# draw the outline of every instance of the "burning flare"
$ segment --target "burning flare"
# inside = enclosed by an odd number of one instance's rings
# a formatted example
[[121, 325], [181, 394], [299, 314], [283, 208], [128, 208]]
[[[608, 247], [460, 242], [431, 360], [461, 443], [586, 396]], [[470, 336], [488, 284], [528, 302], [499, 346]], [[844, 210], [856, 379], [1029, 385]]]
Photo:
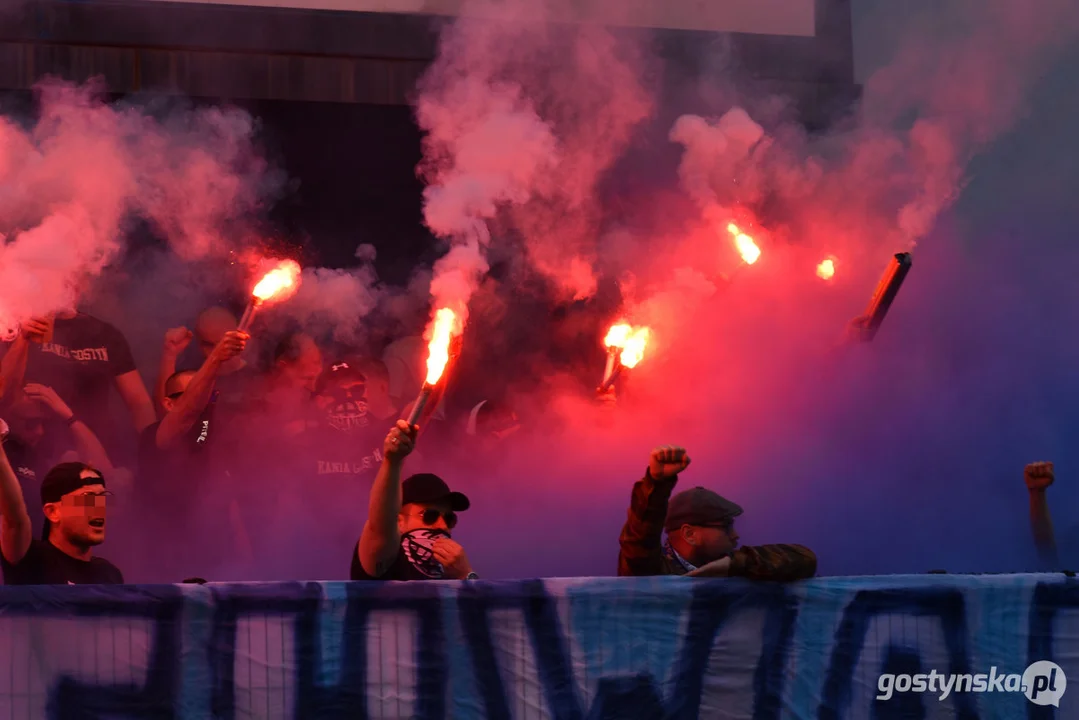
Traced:
[[431, 329], [428, 347], [427, 372], [426, 378], [408, 419], [409, 426], [417, 425], [434, 387], [441, 379], [449, 360], [451, 342], [453, 335], [460, 333], [459, 321], [454, 311], [448, 308], [440, 308], [436, 313]]
[[640, 362], [643, 357], [645, 349], [650, 338], [650, 329], [646, 327], [642, 327], [634, 330], [625, 341], [620, 356], [620, 362], [624, 367], [632, 369]]
[[829, 280], [835, 275], [835, 260], [832, 256], [824, 260], [817, 266], [816, 273], [818, 277], [825, 280]]
[[743, 261], [748, 265], [752, 265], [759, 259], [761, 252], [752, 237], [742, 232], [735, 223], [729, 223], [727, 228], [733, 239], [736, 247]]
[[301, 269], [297, 261], [287, 259], [282, 261], [273, 269], [268, 272], [256, 285], [252, 292], [252, 296], [263, 302], [273, 299], [281, 300], [286, 299], [293, 294], [298, 288]]
[[633, 369], [641, 360], [652, 333], [648, 327], [635, 328], [627, 323], [621, 321], [611, 326], [604, 339], [604, 344], [608, 350], [608, 359], [603, 381], [599, 389], [600, 393], [606, 392], [615, 381], [622, 367]]
[[248, 331], [258, 308], [265, 302], [270, 301], [278, 302], [289, 298], [297, 291], [300, 283], [301, 267], [295, 260], [286, 259], [279, 262], [275, 267], [265, 274], [255, 286], [252, 292], [252, 297], [246, 308], [237, 329], [244, 333]]
[[428, 347], [427, 374], [425, 382], [429, 385], [435, 385], [440, 379], [449, 360], [449, 349], [451, 340], [457, 321], [456, 315], [453, 310], [446, 308], [441, 308], [436, 313]]

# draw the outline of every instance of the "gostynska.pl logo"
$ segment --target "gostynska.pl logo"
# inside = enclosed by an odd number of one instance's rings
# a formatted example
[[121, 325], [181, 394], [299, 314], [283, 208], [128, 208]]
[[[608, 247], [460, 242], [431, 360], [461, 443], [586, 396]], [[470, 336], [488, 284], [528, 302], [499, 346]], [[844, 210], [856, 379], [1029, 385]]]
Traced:
[[1011, 674], [999, 673], [996, 666], [991, 667], [989, 674], [943, 674], [934, 670], [924, 674], [883, 674], [879, 676], [877, 701], [889, 701], [897, 693], [934, 693], [941, 702], [954, 693], [964, 692], [969, 693], [1021, 693], [1032, 703], [1042, 706], [1051, 705], [1058, 707], [1067, 686], [1066, 676], [1060, 666], [1050, 661], [1037, 661], [1028, 666], [1022, 674]]

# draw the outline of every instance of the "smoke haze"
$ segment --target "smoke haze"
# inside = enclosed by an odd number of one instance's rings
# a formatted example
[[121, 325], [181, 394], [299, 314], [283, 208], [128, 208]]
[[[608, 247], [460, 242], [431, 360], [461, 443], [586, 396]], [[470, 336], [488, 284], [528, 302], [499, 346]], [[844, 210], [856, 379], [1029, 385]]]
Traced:
[[[439, 56], [419, 85], [415, 114], [423, 133], [424, 221], [445, 251], [402, 289], [380, 284], [373, 249], [363, 245], [352, 268], [327, 270], [307, 261], [298, 295], [260, 315], [255, 339], [270, 345], [287, 330], [305, 328], [324, 344], [380, 353], [380, 341], [419, 333], [431, 309], [448, 305], [468, 319], [449, 421], [460, 431], [469, 408], [488, 397], [513, 403], [524, 428], [493, 448], [467, 437], [421, 447], [407, 470], [437, 472], [474, 501], [456, 533], [484, 578], [613, 574], [630, 490], [656, 444], [685, 444], [694, 460], [679, 486], [708, 485], [747, 508], [738, 528], [745, 543], [802, 542], [817, 551], [824, 574], [1031, 569], [1035, 566], [1026, 517], [1023, 463], [1052, 458], [1063, 478], [1074, 473], [1078, 343], [1068, 331], [1079, 318], [1068, 269], [1074, 262], [1076, 155], [1071, 129], [1079, 115], [1068, 80], [1079, 60], [1066, 46], [1079, 32], [1074, 3], [1003, 1], [905, 4], [855, 2], [855, 44], [866, 86], [856, 113], [822, 135], [745, 108], [771, 107], [774, 97], [725, 94], [731, 79], [717, 74], [707, 98], [670, 101], [657, 80], [662, 64], [646, 34], [545, 22], [552, 6], [481, 6], [443, 31]], [[202, 306], [225, 302], [239, 314], [253, 281], [242, 257], [290, 249], [259, 217], [285, 180], [258, 152], [258, 120], [234, 110], [184, 111], [160, 120], [133, 108], [98, 104], [89, 91], [48, 83], [42, 90], [41, 121], [29, 131], [10, 121], [0, 126], [0, 213], [9, 242], [0, 247], [0, 304], [16, 320], [69, 306], [85, 273], [101, 277], [88, 296], [133, 341], [147, 385], [152, 383], [164, 328], [189, 323]], [[915, 265], [881, 333], [870, 346], [843, 345], [843, 328], [862, 310], [892, 253], [913, 249]], [[622, 380], [617, 405], [595, 403], [607, 326], [621, 318], [654, 330], [643, 362]], [[326, 519], [296, 506], [252, 510], [285, 537], [306, 537]], [[1064, 480], [1050, 491], [1061, 543], [1079, 541], [1067, 512], [1079, 496]], [[304, 568], [304, 557], [328, 553], [344, 561], [348, 547], [318, 548], [281, 540], [280, 566]], [[147, 219], [166, 246], [136, 250], [124, 244], [131, 214]], [[729, 221], [753, 237], [762, 257], [746, 266], [731, 241]], [[261, 486], [300, 494], [283, 469], [260, 478]], [[341, 536], [358, 536], [366, 510], [362, 499], [345, 509], [356, 520]], [[821, 280], [815, 269], [833, 257], [836, 276]], [[724, 63], [701, 57], [701, 65], [736, 72]]]

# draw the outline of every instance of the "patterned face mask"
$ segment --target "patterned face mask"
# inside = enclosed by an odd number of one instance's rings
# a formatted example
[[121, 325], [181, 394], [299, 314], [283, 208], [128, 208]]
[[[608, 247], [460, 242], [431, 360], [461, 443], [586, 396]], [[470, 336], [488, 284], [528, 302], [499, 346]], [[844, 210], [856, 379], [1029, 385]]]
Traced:
[[443, 566], [434, 558], [431, 548], [435, 541], [441, 538], [449, 538], [450, 534], [440, 529], [419, 528], [404, 534], [401, 540], [403, 553], [408, 562], [421, 574], [432, 579], [442, 579], [444, 572]]

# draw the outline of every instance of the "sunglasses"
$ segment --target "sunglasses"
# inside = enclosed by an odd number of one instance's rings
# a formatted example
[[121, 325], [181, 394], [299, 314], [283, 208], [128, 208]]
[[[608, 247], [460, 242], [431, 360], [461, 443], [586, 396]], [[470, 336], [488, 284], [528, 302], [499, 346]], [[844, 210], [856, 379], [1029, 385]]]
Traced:
[[455, 512], [451, 510], [444, 513], [436, 509], [426, 509], [420, 515], [421, 519], [424, 524], [430, 526], [436, 524], [440, 518], [444, 518], [446, 526], [452, 530], [457, 524], [457, 516]]

